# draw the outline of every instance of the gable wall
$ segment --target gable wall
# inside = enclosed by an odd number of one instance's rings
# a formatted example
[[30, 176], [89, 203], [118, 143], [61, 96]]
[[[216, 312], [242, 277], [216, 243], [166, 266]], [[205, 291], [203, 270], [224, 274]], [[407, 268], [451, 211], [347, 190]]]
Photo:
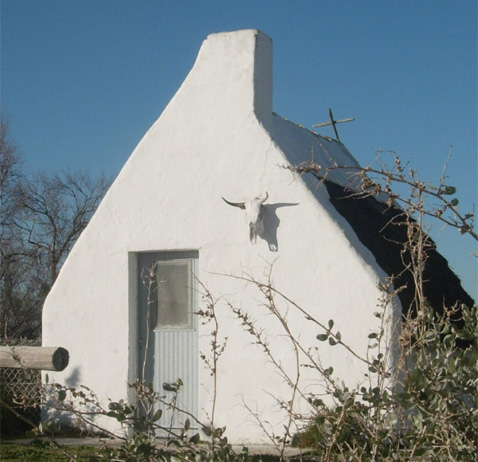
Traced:
[[[127, 382], [135, 379], [137, 316], [135, 257], [137, 252], [199, 249], [199, 279], [217, 299], [221, 334], [228, 337], [228, 344], [218, 367], [217, 424], [233, 429], [236, 440], [257, 442], [260, 437], [242, 400], [266, 413], [266, 418], [277, 425], [282, 418], [268, 392], [287, 398], [290, 391], [272, 370], [270, 364], [233, 315], [228, 304], [247, 310], [259, 326], [267, 327], [271, 346], [288, 371], [295, 372], [290, 343], [284, 339], [282, 327], [262, 308], [258, 291], [251, 285], [229, 276], [251, 275], [262, 280], [270, 272], [276, 287], [325, 323], [333, 318], [343, 338], [364, 353], [364, 341], [372, 326], [379, 277], [383, 276], [357, 242], [351, 240], [350, 228], [329, 204], [326, 191], [282, 168], [288, 161], [274, 134], [275, 123], [270, 110], [267, 117], [268, 98], [256, 100], [258, 81], [254, 79], [254, 53], [258, 43], [267, 49], [267, 37], [245, 31], [238, 41], [215, 42], [204, 61], [201, 56], [183, 85], [165, 111], [136, 148], [68, 258], [44, 306], [44, 344], [63, 346], [70, 351], [70, 365], [63, 373], [49, 374], [53, 379], [72, 385], [86, 384], [102, 397], [127, 399]], [[251, 198], [265, 191], [269, 192], [266, 237], [251, 245], [242, 210], [225, 205], [220, 196], [236, 202]], [[363, 366], [337, 348], [332, 349], [320, 344], [325, 365], [332, 365], [340, 376], [354, 383], [362, 379]], [[213, 382], [207, 369], [199, 368], [199, 398], [202, 420], [210, 411]], [[225, 64], [219, 59], [232, 54], [231, 45], [239, 50], [240, 73], [230, 71], [224, 78], [234, 91], [221, 95], [224, 82], [209, 83], [219, 75], [209, 70], [237, 65], [234, 60]], [[290, 308], [288, 318], [306, 344], [317, 344], [315, 337], [319, 332]], [[209, 352], [210, 326], [203, 326], [199, 334], [199, 351]], [[268, 75], [267, 59], [260, 74]], [[302, 378], [314, 385], [306, 370]], [[269, 243], [277, 244], [277, 251], [271, 251]], [[299, 152], [303, 147], [298, 140], [295, 145]], [[288, 308], [283, 302], [278, 302], [282, 310]], [[208, 69], [206, 79], [202, 69]]]

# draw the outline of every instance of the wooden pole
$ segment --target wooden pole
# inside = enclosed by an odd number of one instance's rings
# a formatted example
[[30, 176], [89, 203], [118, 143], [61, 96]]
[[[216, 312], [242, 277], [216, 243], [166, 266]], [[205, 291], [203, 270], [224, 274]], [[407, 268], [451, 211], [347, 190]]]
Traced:
[[18, 368], [57, 371], [61, 371], [65, 369], [69, 362], [69, 354], [66, 349], [59, 347], [38, 347], [16, 346], [0, 346], [0, 367], [5, 368]]

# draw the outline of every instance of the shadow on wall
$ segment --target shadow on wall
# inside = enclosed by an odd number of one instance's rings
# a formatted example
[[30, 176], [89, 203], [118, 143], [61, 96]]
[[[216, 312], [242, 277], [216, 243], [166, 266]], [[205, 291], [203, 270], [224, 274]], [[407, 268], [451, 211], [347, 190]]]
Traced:
[[297, 203], [278, 203], [274, 204], [264, 204], [264, 222], [265, 232], [261, 237], [267, 241], [270, 251], [274, 252], [278, 251], [279, 246], [277, 236], [277, 231], [280, 224], [280, 220], [277, 214], [277, 209], [284, 207], [290, 207], [300, 205]]
[[66, 385], [70, 387], [76, 387], [80, 385], [80, 376], [81, 378], [80, 370], [77, 366], [65, 380]]

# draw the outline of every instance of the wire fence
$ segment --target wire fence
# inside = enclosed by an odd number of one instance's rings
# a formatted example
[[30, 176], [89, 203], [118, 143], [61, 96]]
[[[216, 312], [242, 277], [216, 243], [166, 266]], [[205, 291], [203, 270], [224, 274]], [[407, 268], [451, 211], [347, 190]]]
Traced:
[[21, 415], [35, 424], [40, 422], [41, 414], [42, 391], [41, 378], [41, 372], [36, 370], [31, 370], [11, 368], [0, 368], [0, 392], [2, 401], [12, 408]]

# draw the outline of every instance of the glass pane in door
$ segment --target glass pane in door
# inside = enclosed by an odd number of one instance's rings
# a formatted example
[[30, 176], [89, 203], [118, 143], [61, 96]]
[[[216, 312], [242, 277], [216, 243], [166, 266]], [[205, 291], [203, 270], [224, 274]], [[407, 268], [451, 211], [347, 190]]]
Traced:
[[163, 329], [167, 328], [180, 329], [188, 329], [192, 328], [192, 309], [191, 302], [192, 280], [191, 262], [187, 260], [181, 261], [157, 261], [156, 275], [157, 305], [156, 329]]

